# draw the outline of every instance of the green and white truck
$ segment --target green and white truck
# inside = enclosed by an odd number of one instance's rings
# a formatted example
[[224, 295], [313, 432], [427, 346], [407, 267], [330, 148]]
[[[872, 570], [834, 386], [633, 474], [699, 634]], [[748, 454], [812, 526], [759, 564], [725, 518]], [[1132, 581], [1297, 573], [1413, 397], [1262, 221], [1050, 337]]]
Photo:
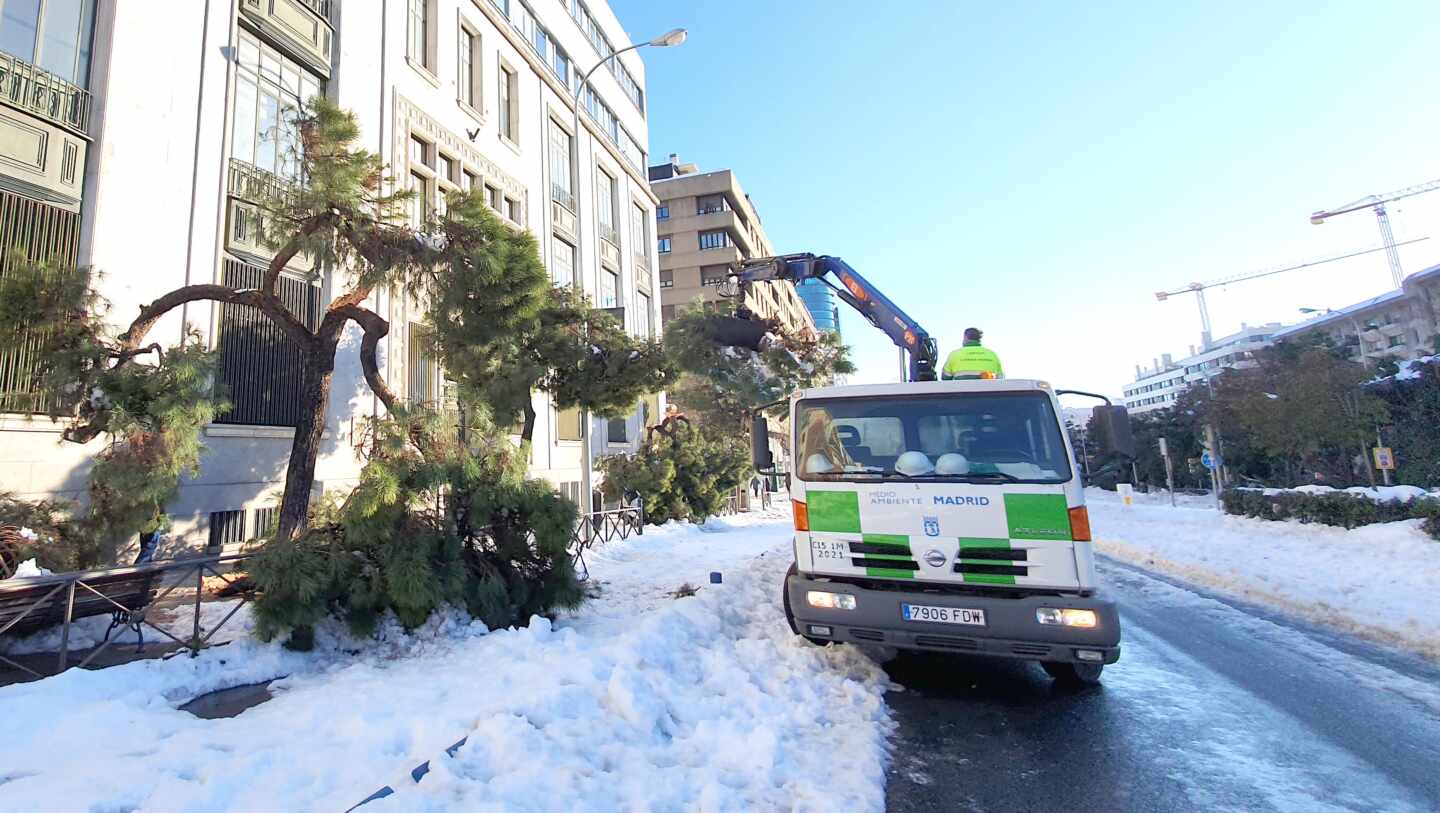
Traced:
[[[901, 349], [907, 383], [809, 389], [789, 399], [789, 446], [794, 464], [789, 481], [795, 528], [794, 559], [783, 588], [785, 613], [793, 631], [815, 642], [841, 642], [1035, 660], [1057, 679], [1092, 683], [1120, 654], [1120, 625], [1115, 603], [1100, 594], [1081, 479], [1067, 435], [1061, 428], [1058, 394], [1069, 393], [1104, 399], [1090, 419], [1104, 450], [1133, 459], [1133, 439], [1125, 409], [1092, 392], [1056, 391], [1043, 381], [996, 378], [992, 371], [953, 371], [961, 380], [937, 381], [938, 350], [930, 334], [840, 258], [803, 253], [748, 260], [731, 270], [742, 305], [712, 338], [723, 345], [764, 348], [772, 326], [746, 312], [747, 286], [775, 281], [821, 281]], [[762, 408], [751, 432], [756, 469], [775, 473], [770, 428]]]
[[[1043, 381], [1005, 379], [942, 381], [820, 388], [802, 391], [789, 401], [789, 445], [794, 463], [788, 484], [794, 519], [794, 562], [784, 582], [784, 607], [792, 630], [815, 642], [839, 642], [1035, 660], [1057, 679], [1093, 683], [1120, 654], [1120, 627], [1116, 605], [1099, 591], [1083, 487], [1053, 389]], [[757, 440], [753, 449], [758, 469], [774, 468], [770, 445]], [[1127, 421], [1122, 406], [1097, 408], [1102, 423]], [[1128, 424], [1100, 433], [1103, 438], [1128, 437]], [[768, 437], [768, 421], [756, 419], [755, 438]]]

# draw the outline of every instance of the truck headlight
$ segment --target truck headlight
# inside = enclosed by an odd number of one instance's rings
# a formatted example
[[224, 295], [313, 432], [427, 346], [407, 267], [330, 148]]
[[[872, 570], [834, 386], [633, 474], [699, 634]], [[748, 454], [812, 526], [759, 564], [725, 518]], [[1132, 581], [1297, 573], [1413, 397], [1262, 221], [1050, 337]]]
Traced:
[[1088, 609], [1060, 608], [1042, 608], [1036, 610], [1036, 621], [1043, 625], [1055, 625], [1086, 628], [1095, 628], [1098, 624], [1098, 619], [1095, 611]]
[[807, 591], [807, 601], [809, 605], [816, 608], [829, 609], [852, 610], [856, 609], [856, 599], [854, 595], [843, 593], [835, 593], [824, 591]]

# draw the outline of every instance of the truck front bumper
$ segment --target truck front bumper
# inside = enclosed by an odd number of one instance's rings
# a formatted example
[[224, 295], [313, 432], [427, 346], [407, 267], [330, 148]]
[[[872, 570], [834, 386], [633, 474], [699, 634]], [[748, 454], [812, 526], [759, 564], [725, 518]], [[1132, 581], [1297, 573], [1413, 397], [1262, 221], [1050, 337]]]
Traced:
[[[810, 579], [797, 573], [788, 577], [785, 585], [796, 631], [812, 639], [896, 647], [901, 649], [973, 654], [1053, 662], [1114, 663], [1120, 656], [1120, 624], [1115, 602], [1093, 597], [1065, 596], [995, 596], [870, 589], [844, 582]], [[984, 611], [985, 626], [904, 620], [901, 604], [912, 604]], [[1045, 607], [1094, 610], [1098, 624], [1092, 628], [1041, 625], [1036, 619], [1036, 609]], [[815, 608], [807, 602], [807, 592], [813, 590], [855, 595], [855, 610]]]

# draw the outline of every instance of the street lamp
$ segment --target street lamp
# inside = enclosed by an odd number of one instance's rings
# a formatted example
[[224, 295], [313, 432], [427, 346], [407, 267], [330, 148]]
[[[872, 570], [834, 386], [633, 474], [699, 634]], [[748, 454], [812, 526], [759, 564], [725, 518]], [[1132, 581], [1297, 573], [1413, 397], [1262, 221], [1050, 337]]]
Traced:
[[[687, 39], [687, 31], [683, 28], [676, 28], [645, 42], [637, 43], [615, 51], [581, 74], [574, 91], [573, 106], [573, 131], [575, 142], [575, 154], [577, 166], [579, 161], [581, 124], [581, 96], [594, 71], [623, 53], [645, 47], [669, 47], [681, 45]], [[593, 483], [592, 416], [588, 409], [581, 409], [582, 428], [582, 481], [581, 485], [584, 503], [581, 507], [582, 518], [593, 512]], [[583, 220], [579, 213], [581, 195], [575, 195], [577, 251], [582, 244], [580, 240]], [[587, 534], [594, 529], [586, 527]]]

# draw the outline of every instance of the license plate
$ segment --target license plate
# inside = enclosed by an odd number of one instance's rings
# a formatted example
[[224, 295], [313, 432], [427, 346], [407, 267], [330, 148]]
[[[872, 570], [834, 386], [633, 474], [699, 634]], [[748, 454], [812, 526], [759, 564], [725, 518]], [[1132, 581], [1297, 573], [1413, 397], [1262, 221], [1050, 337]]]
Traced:
[[843, 561], [849, 558], [848, 544], [842, 541], [834, 540], [821, 540], [811, 539], [810, 543], [813, 560]]
[[986, 626], [984, 610], [908, 604], [902, 604], [902, 618], [907, 621], [957, 624], [979, 626]]

